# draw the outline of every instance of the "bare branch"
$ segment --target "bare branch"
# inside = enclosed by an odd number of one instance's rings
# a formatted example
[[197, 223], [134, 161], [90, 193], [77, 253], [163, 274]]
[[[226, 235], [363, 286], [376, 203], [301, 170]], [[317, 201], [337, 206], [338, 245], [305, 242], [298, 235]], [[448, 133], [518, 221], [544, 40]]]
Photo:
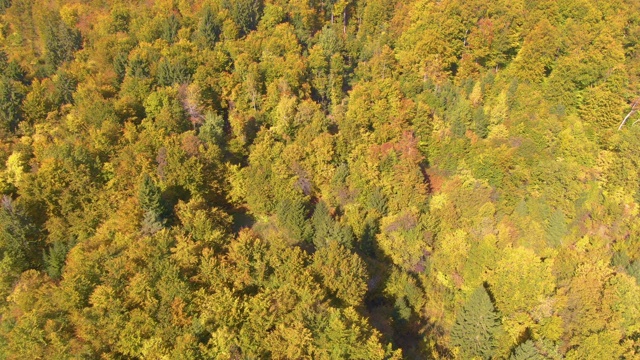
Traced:
[[637, 108], [640, 103], [640, 98], [636, 98], [631, 105], [631, 110], [625, 117], [620, 125], [618, 129], [618, 131], [621, 130], [624, 125], [628, 119], [638, 111], [638, 109]]

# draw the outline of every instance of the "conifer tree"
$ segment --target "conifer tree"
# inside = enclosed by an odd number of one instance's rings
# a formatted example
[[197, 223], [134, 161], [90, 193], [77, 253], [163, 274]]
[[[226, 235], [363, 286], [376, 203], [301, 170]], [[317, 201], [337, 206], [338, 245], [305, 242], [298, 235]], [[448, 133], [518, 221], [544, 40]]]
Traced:
[[145, 173], [139, 186], [138, 199], [144, 214], [143, 220], [141, 224], [141, 229], [143, 233], [153, 234], [161, 229], [164, 223], [164, 211], [161, 200], [161, 195], [160, 190], [150, 176]]
[[567, 231], [567, 227], [566, 222], [564, 215], [562, 211], [558, 209], [551, 216], [547, 228], [547, 238], [551, 246], [557, 246], [561, 245], [562, 238], [566, 235]]
[[333, 227], [334, 222], [329, 212], [329, 209], [324, 201], [319, 201], [315, 208], [311, 221], [314, 231], [314, 236], [313, 241], [317, 248], [324, 246], [327, 238], [330, 234]]
[[221, 31], [220, 25], [213, 12], [210, 6], [205, 6], [203, 13], [202, 18], [199, 24], [199, 33], [206, 47], [212, 48], [219, 36]]
[[300, 200], [295, 200], [285, 199], [278, 204], [276, 208], [276, 215], [280, 224], [287, 234], [295, 242], [308, 241], [311, 234], [311, 226], [306, 220], [306, 213], [307, 211], [304, 203]]
[[515, 349], [513, 354], [510, 356], [510, 360], [545, 360], [546, 358], [539, 353], [534, 344], [531, 340], [527, 340], [527, 341], [521, 344]]
[[485, 359], [490, 359], [494, 354], [496, 348], [495, 337], [499, 327], [499, 319], [492, 302], [484, 287], [480, 287], [473, 292], [463, 308], [458, 314], [454, 325], [451, 331], [452, 344], [460, 348], [462, 356], [462, 358], [468, 358], [479, 357]]
[[16, 83], [3, 77], [4, 78], [0, 78], [0, 127], [9, 130], [15, 130], [21, 118], [21, 104], [24, 97], [23, 93]]
[[178, 32], [180, 29], [180, 23], [179, 19], [174, 15], [176, 14], [172, 14], [163, 22], [162, 29], [162, 38], [171, 44], [177, 39]]

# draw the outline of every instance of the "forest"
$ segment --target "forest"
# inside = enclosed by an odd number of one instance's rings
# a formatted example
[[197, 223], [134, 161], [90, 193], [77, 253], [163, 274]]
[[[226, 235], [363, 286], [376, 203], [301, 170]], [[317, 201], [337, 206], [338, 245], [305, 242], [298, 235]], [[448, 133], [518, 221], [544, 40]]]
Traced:
[[364, 360], [435, 359], [640, 359], [640, 0], [0, 0], [0, 359], [360, 359]]

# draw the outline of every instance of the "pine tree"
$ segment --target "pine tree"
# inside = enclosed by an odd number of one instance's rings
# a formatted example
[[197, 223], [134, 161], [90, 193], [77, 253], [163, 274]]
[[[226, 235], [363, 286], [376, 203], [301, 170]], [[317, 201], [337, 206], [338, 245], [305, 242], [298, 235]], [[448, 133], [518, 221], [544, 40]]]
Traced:
[[228, 9], [231, 16], [235, 24], [241, 29], [242, 33], [246, 35], [257, 27], [262, 11], [263, 5], [261, 0], [234, 0], [236, 1], [225, 0], [223, 4], [226, 9]]
[[160, 190], [148, 174], [144, 173], [139, 189], [138, 197], [140, 205], [144, 212], [144, 217], [141, 225], [141, 229], [143, 233], [153, 234], [161, 229], [164, 224], [164, 211], [161, 200]]
[[159, 86], [171, 86], [173, 83], [173, 71], [171, 63], [164, 57], [159, 63], [156, 75], [156, 81]]
[[67, 244], [58, 241], [54, 243], [44, 255], [44, 259], [45, 269], [48, 275], [53, 279], [58, 279], [61, 277], [63, 269], [66, 259], [68, 253], [72, 246], [72, 244]]
[[567, 231], [567, 227], [565, 218], [563, 212], [558, 209], [550, 217], [547, 229], [547, 239], [550, 245], [556, 247], [561, 245], [562, 238], [566, 235]]
[[21, 104], [24, 97], [23, 93], [16, 83], [5, 78], [0, 78], [0, 127], [13, 131], [17, 126], [21, 118]]
[[510, 360], [545, 360], [546, 358], [539, 353], [534, 344], [531, 340], [529, 340], [519, 345], [515, 350], [513, 354], [511, 355]]
[[54, 81], [56, 93], [56, 99], [59, 104], [73, 104], [73, 95], [76, 89], [77, 85], [77, 80], [73, 76], [69, 74], [65, 71], [59, 71]]
[[121, 52], [113, 58], [113, 67], [118, 79], [118, 82], [122, 82], [126, 74], [127, 65], [128, 63], [128, 58], [126, 53], [125, 52]]
[[319, 201], [316, 206], [312, 217], [311, 221], [314, 231], [314, 236], [313, 241], [317, 249], [318, 248], [325, 246], [327, 237], [329, 237], [333, 227], [334, 222], [327, 206], [323, 201]]
[[174, 15], [176, 14], [172, 14], [167, 18], [166, 18], [163, 24], [162, 29], [162, 38], [171, 44], [176, 41], [178, 33], [180, 29], [180, 23], [179, 19]]
[[203, 11], [203, 16], [200, 22], [199, 27], [199, 32], [202, 39], [204, 43], [207, 47], [212, 48], [219, 36], [221, 31], [220, 24], [215, 17], [215, 15], [210, 7], [206, 6]]
[[200, 126], [198, 135], [203, 141], [208, 142], [222, 146], [225, 138], [225, 120], [222, 116], [215, 113], [216, 112], [207, 111], [204, 116], [204, 120], [202, 126]]
[[499, 320], [493, 304], [484, 287], [479, 287], [470, 297], [461, 311], [459, 312], [454, 325], [451, 331], [452, 344], [460, 348], [462, 352], [462, 358], [480, 357], [484, 359], [490, 359], [493, 355], [496, 348], [495, 339], [495, 335], [499, 328]]
[[52, 73], [64, 62], [72, 59], [76, 50], [80, 48], [81, 44], [81, 37], [78, 29], [70, 29], [66, 27], [60, 16], [57, 12], [51, 12], [46, 15], [43, 21], [44, 26], [42, 31], [45, 48], [45, 59], [49, 72]]
[[292, 239], [296, 241], [308, 241], [311, 233], [311, 226], [306, 220], [306, 209], [304, 203], [299, 200], [292, 200], [286, 199], [279, 203], [276, 209], [276, 215], [281, 226]]
[[4, 73], [5, 70], [8, 64], [8, 56], [6, 52], [2, 50], [0, 50], [0, 72]]

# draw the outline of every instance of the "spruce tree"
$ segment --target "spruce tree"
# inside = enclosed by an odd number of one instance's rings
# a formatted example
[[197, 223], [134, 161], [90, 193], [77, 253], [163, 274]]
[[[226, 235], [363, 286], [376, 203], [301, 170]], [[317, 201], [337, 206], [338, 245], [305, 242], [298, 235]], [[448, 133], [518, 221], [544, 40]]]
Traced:
[[212, 48], [220, 33], [220, 28], [221, 26], [215, 15], [210, 7], [206, 6], [203, 11], [203, 16], [201, 21], [199, 25], [199, 32], [202, 39], [204, 43], [207, 47]]
[[561, 245], [562, 239], [567, 233], [567, 227], [565, 217], [562, 211], [556, 210], [551, 216], [547, 228], [547, 239], [550, 246], [557, 247]]
[[327, 238], [331, 235], [332, 228], [334, 222], [327, 206], [322, 200], [316, 205], [311, 221], [314, 231], [314, 236], [313, 241], [317, 249], [318, 248], [325, 246]]
[[171, 44], [176, 40], [181, 26], [180, 21], [173, 13], [167, 18], [166, 18], [162, 26], [162, 38]]
[[458, 314], [454, 325], [451, 332], [452, 344], [460, 348], [462, 353], [462, 358], [467, 358], [480, 357], [484, 359], [491, 359], [496, 348], [495, 335], [499, 328], [498, 316], [491, 300], [484, 287], [479, 287], [470, 297], [464, 307]]
[[534, 345], [533, 341], [529, 340], [519, 345], [515, 350], [513, 354], [511, 355], [510, 360], [544, 360], [547, 358], [540, 354]]
[[24, 95], [20, 88], [16, 84], [16, 83], [10, 80], [2, 78], [0, 81], [0, 127], [13, 131], [16, 127], [21, 118], [21, 104], [24, 98]]
[[152, 234], [162, 229], [164, 222], [164, 211], [161, 200], [160, 190], [148, 174], [144, 174], [139, 189], [138, 197], [140, 205], [144, 212], [144, 217], [141, 226], [142, 233]]
[[298, 241], [308, 241], [311, 234], [311, 226], [306, 220], [306, 210], [305, 205], [302, 201], [285, 199], [279, 203], [276, 209], [276, 214], [280, 225], [291, 238]]
[[156, 75], [156, 81], [159, 86], [170, 86], [174, 83], [173, 70], [171, 63], [164, 57], [159, 63]]

